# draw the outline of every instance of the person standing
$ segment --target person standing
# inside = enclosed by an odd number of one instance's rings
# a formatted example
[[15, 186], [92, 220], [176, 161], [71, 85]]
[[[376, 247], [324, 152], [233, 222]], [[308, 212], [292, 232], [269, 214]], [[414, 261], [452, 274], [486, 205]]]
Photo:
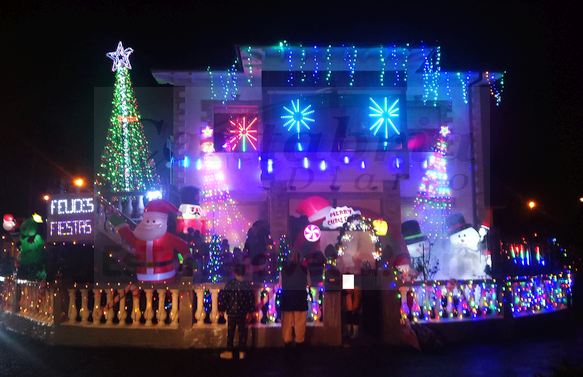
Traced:
[[255, 298], [250, 283], [244, 280], [244, 276], [245, 266], [238, 264], [233, 267], [234, 278], [227, 283], [224, 289], [219, 292], [219, 311], [222, 313], [226, 312], [228, 316], [228, 327], [227, 350], [221, 353], [220, 357], [226, 359], [233, 359], [233, 346], [235, 331], [238, 326], [239, 334], [239, 359], [245, 358], [246, 344], [248, 332], [247, 323], [250, 314], [255, 312]]
[[287, 261], [280, 272], [281, 295], [280, 296], [280, 307], [282, 314], [282, 334], [285, 345], [284, 356], [286, 360], [291, 360], [293, 336], [292, 330], [295, 330], [295, 341], [296, 345], [295, 352], [297, 360], [301, 360], [305, 339], [306, 321], [306, 313], [308, 308], [306, 287], [309, 286], [309, 277], [307, 269], [301, 262], [302, 259], [299, 251], [295, 249], [289, 253]]

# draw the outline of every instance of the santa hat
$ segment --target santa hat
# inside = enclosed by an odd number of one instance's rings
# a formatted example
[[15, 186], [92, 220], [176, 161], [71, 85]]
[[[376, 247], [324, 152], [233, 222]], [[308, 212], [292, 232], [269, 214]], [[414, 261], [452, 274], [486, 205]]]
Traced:
[[160, 214], [166, 216], [170, 212], [178, 213], [178, 209], [172, 204], [166, 200], [162, 199], [156, 199], [158, 200], [153, 200], [147, 203], [144, 212], [154, 214]]
[[325, 219], [327, 214], [329, 213], [332, 208], [327, 200], [321, 197], [317, 196], [313, 196], [304, 200], [300, 203], [296, 209], [297, 214], [304, 214], [307, 216], [310, 223], [317, 223]]
[[450, 236], [461, 231], [472, 227], [471, 225], [466, 223], [463, 214], [459, 213], [453, 213], [446, 218], [446, 225], [448, 228], [448, 233]]
[[198, 205], [200, 204], [199, 199], [199, 190], [197, 187], [191, 186], [184, 186], [180, 191], [181, 204]]
[[491, 229], [490, 228], [490, 226], [489, 222], [485, 221], [483, 221], [483, 224], [482, 222], [481, 227], [486, 229], [487, 230]]
[[415, 220], [409, 220], [402, 223], [401, 229], [402, 227], [402, 234], [405, 241], [407, 245], [413, 244], [427, 240], [427, 236], [423, 235], [421, 231], [419, 223]]
[[394, 261], [394, 266], [397, 267], [410, 266], [410, 259], [409, 255], [405, 254], [401, 254], [397, 256]]

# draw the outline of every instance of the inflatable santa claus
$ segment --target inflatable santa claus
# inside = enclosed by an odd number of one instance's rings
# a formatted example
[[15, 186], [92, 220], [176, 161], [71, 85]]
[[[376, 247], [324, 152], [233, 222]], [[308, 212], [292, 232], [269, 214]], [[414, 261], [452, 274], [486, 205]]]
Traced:
[[175, 278], [174, 253], [175, 248], [182, 255], [184, 259], [192, 257], [187, 243], [177, 236], [167, 231], [168, 212], [178, 212], [177, 208], [168, 201], [160, 199], [151, 201], [146, 205], [142, 221], [137, 226], [133, 233], [121, 217], [112, 216], [109, 221], [114, 224], [121, 237], [133, 247], [137, 255], [137, 280], [159, 283], [163, 282], [170, 283], [174, 282]]

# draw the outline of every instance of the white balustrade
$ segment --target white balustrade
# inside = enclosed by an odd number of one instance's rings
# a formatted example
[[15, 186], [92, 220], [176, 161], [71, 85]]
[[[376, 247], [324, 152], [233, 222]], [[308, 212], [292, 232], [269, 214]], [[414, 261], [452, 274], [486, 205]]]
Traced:
[[132, 326], [136, 327], [140, 325], [141, 311], [139, 305], [140, 298], [140, 294], [135, 294], [137, 295], [133, 295], [133, 302], [132, 317], [131, 315], [132, 321]]
[[93, 319], [93, 325], [96, 326], [101, 325], [101, 319], [103, 315], [103, 310], [101, 306], [101, 300], [102, 290], [100, 289], [93, 289], [94, 297]]
[[210, 319], [211, 323], [217, 323], [219, 317], [218, 304], [218, 298], [220, 289], [218, 288], [212, 288], [210, 289], [211, 295], [211, 306]]
[[167, 317], [167, 313], [165, 308], [166, 290], [158, 290], [158, 309], [156, 312], [156, 318], [158, 322], [159, 325], [164, 324]]
[[75, 322], [78, 314], [78, 311], [76, 305], [75, 298], [77, 289], [70, 289], [68, 290], [69, 296], [69, 305], [68, 316], [69, 322]]
[[202, 325], [206, 314], [204, 307], [204, 289], [203, 287], [199, 287], [194, 289], [196, 296], [197, 300], [196, 313], [195, 317], [197, 321], [197, 325]]
[[[124, 296], [119, 299], [119, 308], [118, 313], [119, 323], [121, 324], [125, 324], [125, 321], [127, 317], [128, 299], [127, 295]], [[118, 294], [120, 295], [124, 294], [122, 289], [118, 289]]]
[[80, 308], [81, 322], [85, 324], [88, 320], [89, 315], [88, 304], [88, 289], [80, 289], [81, 295], [81, 310]]
[[153, 325], [152, 320], [154, 316], [153, 307], [152, 309], [153, 290], [151, 289], [147, 289], [145, 290], [146, 294], [146, 308], [144, 313], [144, 317], [146, 321], [144, 326], [149, 327]]
[[172, 297], [172, 309], [170, 314], [171, 322], [172, 325], [177, 325], [178, 323], [179, 313], [178, 309], [179, 295], [179, 290], [177, 289], [171, 289]]

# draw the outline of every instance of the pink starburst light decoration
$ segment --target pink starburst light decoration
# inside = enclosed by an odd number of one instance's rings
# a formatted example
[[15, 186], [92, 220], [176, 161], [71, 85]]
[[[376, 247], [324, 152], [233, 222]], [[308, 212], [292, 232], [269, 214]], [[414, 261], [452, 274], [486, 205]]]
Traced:
[[247, 148], [247, 142], [251, 145], [254, 150], [258, 150], [254, 142], [257, 142], [257, 138], [254, 136], [259, 132], [254, 126], [257, 121], [257, 117], [255, 117], [247, 124], [247, 117], [241, 117], [230, 121], [230, 123], [234, 128], [230, 129], [229, 132], [233, 136], [229, 139], [229, 143], [233, 152], [241, 142], [241, 150], [245, 152]]

